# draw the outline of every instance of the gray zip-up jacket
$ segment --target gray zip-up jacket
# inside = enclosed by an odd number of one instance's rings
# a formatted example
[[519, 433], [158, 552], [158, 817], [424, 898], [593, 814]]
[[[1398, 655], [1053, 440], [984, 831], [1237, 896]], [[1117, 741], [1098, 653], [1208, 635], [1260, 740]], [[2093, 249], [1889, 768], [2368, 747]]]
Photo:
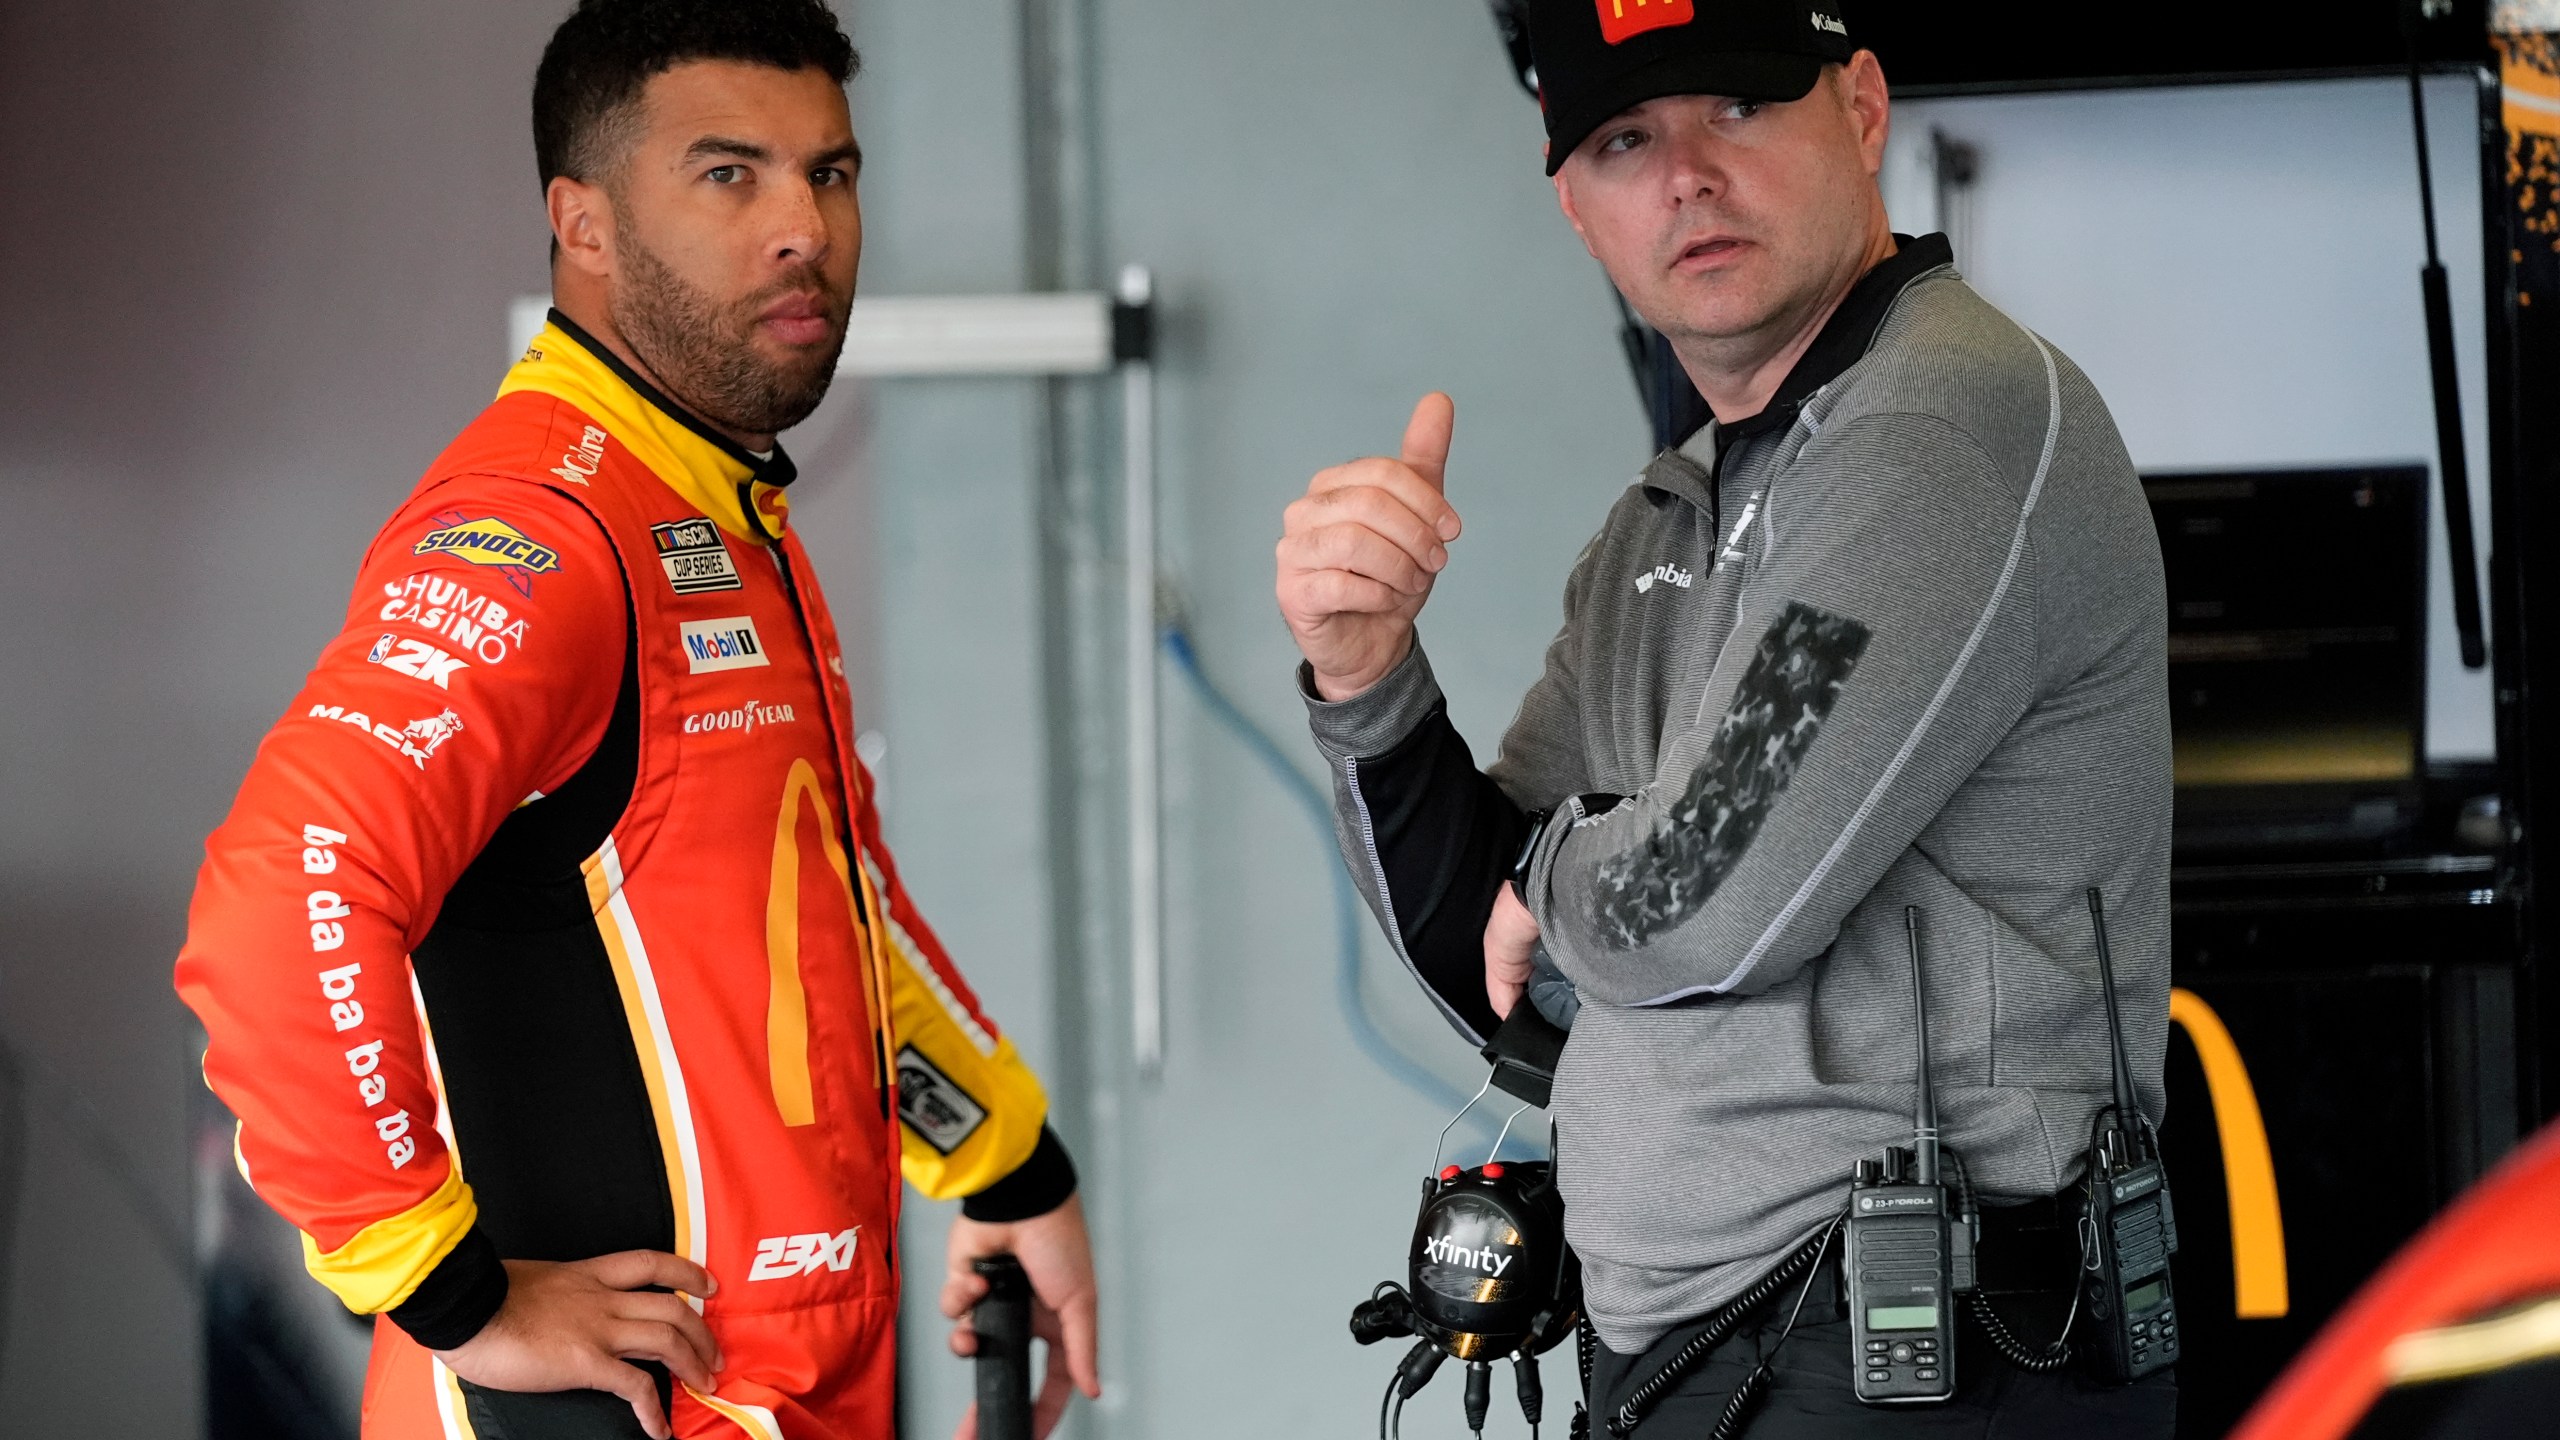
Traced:
[[1565, 586], [1565, 622], [1489, 773], [1474, 769], [1419, 648], [1372, 690], [1340, 704], [1308, 700], [1315, 737], [1332, 767], [1344, 854], [1394, 944], [1464, 1034], [1481, 1041], [1493, 1023], [1481, 975], [1481, 928], [1534, 812], [1549, 810], [1525, 889], [1548, 955], [1580, 1000], [1553, 1093], [1569, 1236], [1583, 1260], [1589, 1312], [1610, 1348], [1627, 1354], [1739, 1292], [1842, 1207], [1853, 1162], [1910, 1137], [1914, 1064], [1905, 906], [1922, 908], [1933, 1070], [1946, 1137], [1986, 1196], [2051, 1196], [2075, 1178], [2108, 1083], [2107, 1035], [2085, 890], [2103, 889], [2130, 1050], [2146, 1110], [2159, 1117], [2167, 1000], [2170, 771], [2163, 585], [2156, 537], [2135, 472], [2104, 404], [2077, 367], [1966, 287], [1936, 236], [1911, 241], [1858, 285], [1763, 415], [1706, 430], [1655, 460], [1617, 502]]

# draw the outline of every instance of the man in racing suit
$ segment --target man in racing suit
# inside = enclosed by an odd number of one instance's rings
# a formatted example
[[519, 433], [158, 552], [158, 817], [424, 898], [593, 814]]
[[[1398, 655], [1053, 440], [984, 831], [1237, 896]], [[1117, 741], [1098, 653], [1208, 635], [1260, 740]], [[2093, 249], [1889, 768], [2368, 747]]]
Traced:
[[355, 1310], [380, 1316], [364, 1405], [368, 1439], [623, 1436], [884, 1437], [892, 1433], [899, 1175], [933, 1197], [966, 1197], [941, 1300], [956, 1318], [979, 1294], [967, 1261], [1003, 1249], [1023, 1258], [1054, 1353], [1040, 1411], [1045, 1433], [1074, 1383], [1094, 1394], [1092, 1278], [1072, 1164], [1046, 1123], [1043, 1089], [979, 1006], [897, 878], [860, 761], [837, 633], [787, 515], [792, 466], [772, 438], [815, 407], [841, 348], [861, 237], [845, 96], [854, 53], [818, 0], [586, 0], [554, 36], [536, 83], [536, 133], [554, 235], [556, 311], [486, 409], [432, 465], [365, 554], [343, 625], [262, 747], [202, 869], [176, 983], [209, 1032], [206, 1078], [237, 1116], [242, 1174], [304, 1234], [308, 1269]]

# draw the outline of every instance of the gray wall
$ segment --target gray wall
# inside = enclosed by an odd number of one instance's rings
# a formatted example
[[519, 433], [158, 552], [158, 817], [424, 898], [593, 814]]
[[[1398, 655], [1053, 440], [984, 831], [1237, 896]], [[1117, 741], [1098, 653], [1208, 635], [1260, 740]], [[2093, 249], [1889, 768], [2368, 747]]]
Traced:
[[0, 1430], [172, 1438], [196, 1433], [196, 1310], [190, 1289], [83, 1143], [106, 1143], [134, 1159], [152, 1205], [186, 1235], [194, 1063], [189, 1021], [168, 987], [201, 838], [219, 819], [253, 748], [340, 614], [363, 540], [494, 384], [500, 306], [542, 280], [542, 231], [524, 126], [525, 95], [549, 6], [350, 6], [282, 0], [190, 7], [111, 0], [13, 0], [0, 13], [0, 476], [18, 542], [0, 576], [0, 612], [26, 637], [0, 682], [0, 1036], [89, 1105], [41, 1090], [0, 1374]]

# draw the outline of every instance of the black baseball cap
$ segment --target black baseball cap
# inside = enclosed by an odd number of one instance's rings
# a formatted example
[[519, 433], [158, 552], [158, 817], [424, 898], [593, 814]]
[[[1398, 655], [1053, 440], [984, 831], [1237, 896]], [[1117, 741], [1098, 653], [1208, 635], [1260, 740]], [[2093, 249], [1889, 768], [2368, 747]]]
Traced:
[[1697, 94], [1770, 102], [1798, 100], [1810, 92], [1826, 64], [1846, 63], [1855, 53], [1838, 0], [1529, 0], [1530, 35], [1549, 141], [1546, 171], [1552, 176], [1581, 142], [1610, 118], [1642, 102], [1670, 95]]

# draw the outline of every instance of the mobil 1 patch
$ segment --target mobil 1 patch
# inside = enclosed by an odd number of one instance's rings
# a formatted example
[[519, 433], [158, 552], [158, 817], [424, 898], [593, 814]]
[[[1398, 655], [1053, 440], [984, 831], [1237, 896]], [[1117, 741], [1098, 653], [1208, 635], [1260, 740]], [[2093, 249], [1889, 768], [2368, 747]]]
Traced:
[[657, 555], [675, 594], [683, 595], [741, 589], [744, 584], [714, 522], [698, 518], [652, 526], [651, 532]]
[[896, 1059], [900, 1117], [911, 1131], [946, 1156], [954, 1152], [981, 1126], [987, 1114], [985, 1108], [910, 1044], [901, 1048]]

